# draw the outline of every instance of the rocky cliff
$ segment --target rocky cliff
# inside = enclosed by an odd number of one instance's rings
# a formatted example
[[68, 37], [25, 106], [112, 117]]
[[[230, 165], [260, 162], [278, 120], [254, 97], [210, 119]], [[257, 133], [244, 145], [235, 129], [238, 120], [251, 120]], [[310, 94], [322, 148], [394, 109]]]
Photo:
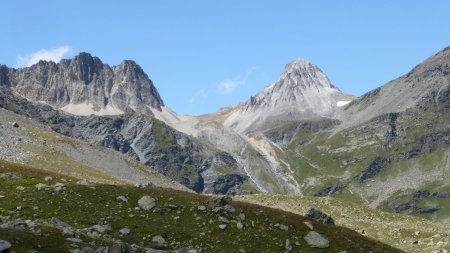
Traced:
[[20, 95], [30, 100], [45, 103], [55, 108], [77, 115], [119, 115], [131, 111], [145, 113], [150, 112], [150, 108], [160, 109], [164, 104], [152, 82], [140, 67], [134, 61], [126, 60], [119, 65], [112, 67], [104, 63], [98, 58], [86, 53], [81, 53], [72, 59], [63, 59], [58, 63], [42, 61], [28, 68], [14, 69], [8, 68], [4, 65], [0, 66], [0, 84], [11, 87]]

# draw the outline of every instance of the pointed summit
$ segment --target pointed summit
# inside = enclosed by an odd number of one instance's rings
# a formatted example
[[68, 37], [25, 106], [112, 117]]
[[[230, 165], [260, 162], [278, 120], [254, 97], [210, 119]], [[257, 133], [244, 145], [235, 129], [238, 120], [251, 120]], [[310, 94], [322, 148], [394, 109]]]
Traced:
[[337, 106], [343, 103], [338, 103], [348, 100], [348, 97], [333, 85], [328, 78], [319, 67], [303, 59], [299, 58], [287, 64], [278, 81], [268, 86], [256, 95], [251, 97], [242, 107], [225, 120], [225, 124], [241, 132], [245, 132], [255, 130], [259, 130], [271, 127], [278, 122], [282, 122], [315, 118], [332, 117]]

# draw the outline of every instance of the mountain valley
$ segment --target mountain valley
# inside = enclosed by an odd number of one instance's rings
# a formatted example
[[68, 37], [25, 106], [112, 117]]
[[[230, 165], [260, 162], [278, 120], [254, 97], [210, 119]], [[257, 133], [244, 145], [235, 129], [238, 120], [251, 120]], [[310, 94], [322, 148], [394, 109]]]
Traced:
[[[43, 252], [50, 252], [52, 238], [60, 242], [63, 251], [110, 245], [120, 241], [135, 246], [132, 252], [151, 252], [150, 247], [179, 252], [226, 252], [225, 245], [233, 252], [413, 252], [449, 252], [450, 243], [450, 46], [427, 59], [406, 74], [359, 97], [344, 93], [336, 87], [319, 67], [303, 59], [297, 59], [286, 65], [278, 80], [244, 102], [207, 115], [179, 115], [165, 104], [154, 84], [138, 64], [130, 59], [111, 67], [88, 53], [81, 53], [72, 59], [64, 59], [59, 62], [41, 61], [29, 67], [16, 69], [0, 64], [0, 154], [2, 187], [0, 191], [0, 237], [24, 245], [22, 251], [33, 249], [24, 241], [39, 241], [39, 235], [43, 235]], [[319, 208], [335, 218], [337, 226], [328, 226], [304, 216], [311, 207]], [[330, 239], [324, 250], [313, 246], [304, 238], [312, 230]], [[82, 242], [67, 242], [62, 228], [48, 223], [57, 216], [72, 228], [71, 238], [82, 238]], [[56, 178], [65, 187], [60, 194], [52, 190], [36, 190], [36, 184], [46, 184], [46, 177]], [[157, 204], [146, 212], [135, 205], [143, 194], [157, 199]], [[39, 229], [23, 229], [23, 237], [16, 235], [14, 225], [34, 219]], [[100, 224], [113, 226], [109, 233], [92, 234], [87, 228]], [[209, 199], [218, 199], [217, 194], [231, 196], [226, 204], [208, 206]], [[159, 247], [154, 236], [160, 235], [172, 243]], [[123, 236], [119, 229], [131, 228], [131, 235]], [[71, 210], [79, 203], [84, 212], [76, 213]], [[61, 207], [53, 213], [52, 202]], [[127, 201], [119, 202], [117, 196], [125, 196]], [[222, 210], [227, 204], [236, 211]], [[140, 228], [143, 219], [150, 223]], [[256, 248], [255, 238], [263, 246]], [[97, 207], [96, 198], [102, 200]], [[382, 229], [390, 233], [376, 232]]]

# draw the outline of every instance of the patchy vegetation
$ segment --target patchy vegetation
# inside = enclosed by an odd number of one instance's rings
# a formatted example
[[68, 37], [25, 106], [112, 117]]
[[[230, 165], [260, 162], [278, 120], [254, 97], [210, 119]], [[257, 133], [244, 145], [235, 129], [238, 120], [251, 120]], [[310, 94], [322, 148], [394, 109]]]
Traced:
[[[0, 161], [0, 196], [0, 238], [13, 243], [13, 250], [20, 252], [34, 249], [40, 252], [66, 252], [74, 249], [106, 247], [122, 242], [139, 253], [151, 248], [159, 248], [167, 250], [190, 249], [199, 252], [342, 252], [401, 252], [401, 251], [360, 235], [353, 231], [343, 227], [326, 225], [309, 218], [284, 211], [228, 199], [154, 187], [140, 188], [123, 185], [94, 185], [85, 181], [77, 182], [72, 178], [11, 163]], [[312, 247], [303, 239], [308, 233], [308, 240], [318, 233], [329, 241], [328, 247], [321, 249]], [[156, 205], [149, 210], [144, 210], [145, 201], [137, 201], [146, 195], [151, 197]], [[312, 230], [303, 222], [308, 222], [316, 233], [310, 233]]]

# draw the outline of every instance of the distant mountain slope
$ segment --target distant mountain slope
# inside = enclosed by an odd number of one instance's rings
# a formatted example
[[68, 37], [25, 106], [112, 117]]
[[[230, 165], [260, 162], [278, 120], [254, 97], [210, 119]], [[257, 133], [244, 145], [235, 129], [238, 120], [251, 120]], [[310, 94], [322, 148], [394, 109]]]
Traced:
[[421, 108], [428, 107], [430, 103], [441, 104], [448, 107], [449, 102], [448, 97], [450, 82], [450, 47], [446, 48], [418, 65], [408, 73], [384, 85], [365, 94], [342, 109], [339, 119], [343, 121], [342, 127], [352, 126], [363, 123], [381, 114], [401, 112], [411, 108]]
[[450, 49], [446, 48], [417, 66], [407, 74], [362, 96], [339, 110], [336, 114], [341, 123], [326, 121], [301, 121], [280, 125], [265, 132], [266, 137], [283, 146], [284, 150], [279, 157], [288, 161], [303, 192], [308, 195], [333, 196], [349, 199], [387, 210], [418, 215], [446, 222], [450, 221], [450, 146]]

